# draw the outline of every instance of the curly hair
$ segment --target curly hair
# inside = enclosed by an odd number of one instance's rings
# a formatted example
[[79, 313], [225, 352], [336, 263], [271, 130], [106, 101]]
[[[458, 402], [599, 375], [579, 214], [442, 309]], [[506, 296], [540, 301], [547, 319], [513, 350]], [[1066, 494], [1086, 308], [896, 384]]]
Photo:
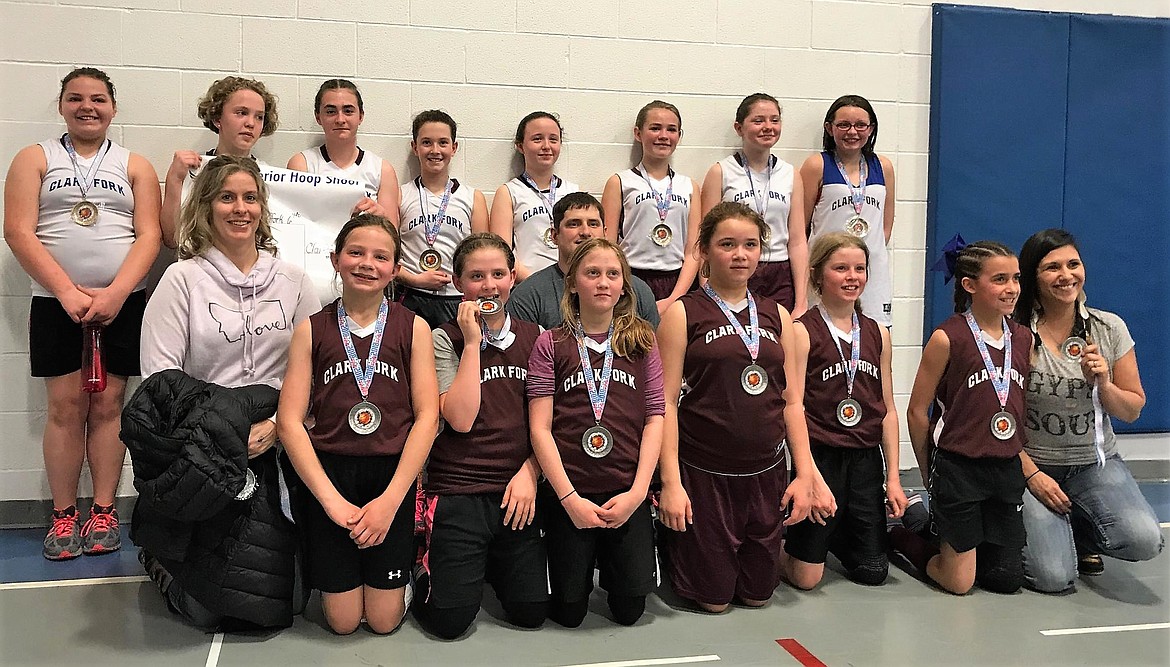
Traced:
[[223, 113], [225, 104], [232, 94], [241, 90], [250, 90], [260, 95], [264, 103], [264, 123], [260, 136], [268, 136], [274, 133], [278, 127], [277, 99], [266, 87], [263, 83], [257, 80], [234, 76], [228, 76], [214, 82], [198, 103], [198, 116], [207, 128], [218, 134], [220, 130], [216, 125]]

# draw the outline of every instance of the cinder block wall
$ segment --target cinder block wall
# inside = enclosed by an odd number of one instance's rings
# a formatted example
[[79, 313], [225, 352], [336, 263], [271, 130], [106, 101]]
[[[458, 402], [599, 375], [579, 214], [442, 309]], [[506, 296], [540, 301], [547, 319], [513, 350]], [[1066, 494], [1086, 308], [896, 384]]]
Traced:
[[[637, 108], [654, 97], [674, 102], [682, 110], [685, 134], [674, 167], [700, 181], [708, 167], [738, 143], [730, 124], [739, 99], [761, 89], [781, 99], [785, 126], [777, 153], [796, 166], [820, 145], [820, 123], [831, 99], [850, 92], [872, 99], [880, 120], [879, 151], [893, 159], [897, 173], [897, 217], [893, 239], [895, 383], [899, 406], [904, 409], [920, 353], [923, 284], [929, 101], [930, 3], [925, 1], [889, 2], [809, 0], [597, 0], [573, 3], [562, 0], [253, 0], [248, 16], [237, 15], [241, 3], [224, 0], [61, 0], [57, 2], [0, 2], [0, 167], [5, 169], [19, 148], [63, 132], [55, 104], [59, 79], [76, 64], [105, 68], [118, 88], [119, 108], [111, 138], [150, 159], [162, 176], [175, 149], [207, 149], [215, 140], [197, 121], [195, 103], [211, 81], [231, 72], [261, 78], [278, 95], [281, 126], [276, 136], [259, 141], [257, 156], [275, 165], [320, 140], [312, 114], [312, 98], [324, 77], [354, 78], [367, 101], [361, 144], [390, 160], [404, 180], [417, 171], [408, 161], [410, 118], [419, 110], [441, 107], [460, 123], [460, 147], [453, 174], [489, 195], [518, 169], [511, 143], [516, 123], [528, 110], [545, 109], [561, 114], [566, 142], [558, 170], [597, 194], [610, 174], [631, 164], [631, 128]], [[28, 378], [27, 345], [28, 279], [5, 245], [0, 260], [0, 501], [48, 499], [40, 448], [46, 401], [43, 381]], [[1018, 0], [974, 3], [1056, 11], [1101, 11], [1104, 4], [1090, 0]], [[1113, 0], [1107, 10], [1137, 16], [1170, 16], [1167, 0]], [[1165, 459], [1164, 448], [1149, 444], [1135, 456]], [[902, 465], [909, 468], [914, 458], [904, 442]], [[133, 494], [127, 473], [121, 494]]]

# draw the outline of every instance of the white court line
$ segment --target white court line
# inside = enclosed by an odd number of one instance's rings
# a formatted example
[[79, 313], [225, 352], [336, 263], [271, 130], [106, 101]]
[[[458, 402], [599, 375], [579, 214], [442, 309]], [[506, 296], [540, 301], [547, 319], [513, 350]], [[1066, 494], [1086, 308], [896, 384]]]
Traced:
[[213, 637], [205, 667], [217, 667], [222, 645], [224, 634], [222, 633], [215, 633]]
[[67, 587], [122, 583], [136, 583], [149, 581], [149, 576], [137, 576], [106, 577], [79, 579], [43, 581], [17, 582], [0, 584], [0, 591], [7, 590], [16, 590]]
[[563, 667], [643, 667], [659, 665], [672, 665], [719, 661], [722, 659], [717, 655], [710, 655], [647, 659], [607, 662], [587, 663], [568, 665]]
[[1170, 623], [1151, 623], [1146, 624], [1111, 626], [1103, 626], [1095, 627], [1049, 630], [1043, 630], [1039, 632], [1045, 636], [1057, 636], [1121, 632], [1147, 630], [1170, 629]]

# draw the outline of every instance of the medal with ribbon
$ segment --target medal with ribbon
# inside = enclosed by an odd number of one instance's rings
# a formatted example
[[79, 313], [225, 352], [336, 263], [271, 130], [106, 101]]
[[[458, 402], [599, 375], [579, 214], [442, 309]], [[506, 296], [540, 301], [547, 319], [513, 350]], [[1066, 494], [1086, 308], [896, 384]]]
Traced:
[[654, 226], [650, 234], [651, 240], [657, 245], [664, 247], [670, 244], [673, 239], [673, 231], [665, 222], [668, 214], [673, 193], [673, 169], [667, 168], [668, 182], [665, 194], [659, 193], [655, 188], [644, 166], [640, 164], [634, 171], [645, 181], [654, 200], [660, 223]]
[[823, 306], [818, 304], [818, 309], [827, 327], [835, 349], [838, 353], [845, 372], [847, 383], [847, 398], [841, 401], [837, 407], [837, 419], [843, 426], [852, 427], [861, 421], [862, 411], [859, 402], [851, 398], [860, 357], [860, 321], [855, 310], [852, 315], [851, 336], [851, 352], [849, 360], [846, 360], [835, 335], [831, 319]]
[[439, 237], [453, 189], [453, 180], [449, 178], [446, 182], [437, 213], [432, 216], [429, 212], [429, 202], [430, 192], [423, 187], [420, 177], [416, 182], [423, 215], [424, 236], [428, 249], [421, 254], [419, 262], [419, 268], [424, 271], [436, 270], [441, 267], [441, 255], [433, 247]]
[[850, 193], [850, 201], [856, 214], [846, 222], [845, 230], [855, 236], [863, 238], [869, 234], [869, 224], [861, 215], [865, 199], [865, 192], [867, 184], [868, 170], [864, 155], [859, 157], [859, 186], [854, 186], [848, 175], [845, 167], [839, 158], [834, 155], [834, 162], [844, 181]]
[[87, 172], [83, 174], [78, 163], [78, 155], [69, 134], [65, 132], [62, 136], [61, 141], [68, 155], [74, 169], [77, 183], [83, 198], [71, 208], [70, 214], [72, 221], [81, 226], [91, 226], [97, 221], [99, 213], [98, 207], [87, 199], [87, 194], [93, 185], [93, 178], [96, 174], [102, 162], [112, 146], [112, 141], [107, 139], [95, 156]]
[[971, 331], [997, 397], [1001, 410], [992, 417], [990, 426], [993, 436], [1000, 440], [1007, 440], [1013, 437], [1017, 430], [1017, 424], [1014, 416], [1005, 409], [1010, 393], [1012, 362], [1012, 341], [1006, 317], [1002, 319], [1004, 361], [1002, 371], [996, 368], [992, 361], [986, 344], [983, 339], [982, 332], [971, 311], [966, 310], [964, 317]]
[[766, 214], [770, 202], [771, 192], [772, 173], [775, 161], [773, 156], [769, 155], [767, 170], [765, 175], [765, 179], [766, 188], [763, 193], [763, 198], [761, 202], [760, 191], [754, 184], [751, 168], [745, 153], [738, 153], [740, 161], [744, 168], [751, 189], [754, 208], [761, 217], [766, 220]]
[[614, 444], [613, 437], [609, 430], [600, 424], [607, 398], [611, 377], [614, 354], [612, 343], [614, 327], [611, 321], [605, 343], [604, 358], [599, 380], [595, 380], [586, 342], [586, 336], [582, 324], [578, 322], [575, 336], [585, 383], [595, 419], [595, 426], [586, 430], [582, 437], [581, 443], [585, 453], [594, 458], [603, 458], [612, 451]]
[[708, 283], [704, 283], [702, 287], [703, 291], [720, 309], [746, 347], [752, 362], [741, 371], [741, 385], [745, 392], [751, 395], [759, 395], [768, 387], [768, 373], [756, 363], [760, 345], [760, 337], [758, 313], [756, 303], [750, 291], [747, 292], [747, 303], [749, 318], [748, 331], [744, 327], [730, 308]]
[[380, 425], [381, 417], [379, 408], [367, 399], [378, 362], [378, 356], [383, 337], [389, 307], [387, 299], [383, 299], [379, 309], [369, 353], [364, 370], [356, 352], [343, 303], [338, 300], [337, 313], [340, 336], [362, 400], [349, 411], [348, 419], [350, 428], [359, 435], [367, 435], [377, 430]]

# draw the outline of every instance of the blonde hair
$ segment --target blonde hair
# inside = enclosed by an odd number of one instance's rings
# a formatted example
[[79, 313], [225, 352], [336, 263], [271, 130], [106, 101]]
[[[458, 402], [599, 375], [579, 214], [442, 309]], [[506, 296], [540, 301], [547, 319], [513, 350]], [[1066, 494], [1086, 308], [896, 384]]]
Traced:
[[616, 354], [628, 358], [643, 356], [652, 349], [655, 341], [654, 332], [649, 323], [639, 317], [637, 313], [637, 299], [628, 262], [624, 253], [617, 245], [604, 238], [592, 238], [579, 245], [572, 254], [565, 276], [565, 288], [561, 299], [562, 327], [563, 335], [571, 335], [578, 327], [579, 317], [579, 296], [571, 291], [576, 285], [576, 275], [586, 256], [594, 250], [607, 249], [615, 254], [622, 268], [622, 294], [613, 309], [613, 348]]
[[[823, 287], [823, 271], [830, 257], [837, 251], [843, 248], [855, 248], [863, 251], [865, 257], [868, 279], [868, 271], [870, 256], [868, 247], [863, 239], [845, 232], [832, 232], [818, 238], [812, 245], [809, 252], [809, 277], [810, 287], [816, 294], [820, 295]], [[855, 308], [858, 314], [862, 314], [862, 308], [860, 298], [855, 303]]]
[[219, 130], [216, 124], [222, 116], [225, 104], [232, 94], [241, 90], [250, 90], [256, 93], [262, 98], [264, 105], [264, 121], [260, 136], [265, 137], [274, 133], [277, 129], [279, 120], [276, 107], [277, 99], [266, 87], [263, 83], [257, 80], [233, 76], [228, 76], [213, 83], [199, 101], [197, 109], [198, 116], [207, 128], [218, 134]]
[[261, 213], [256, 233], [256, 248], [276, 255], [277, 247], [271, 232], [267, 189], [256, 162], [252, 158], [222, 155], [214, 158], [206, 164], [195, 180], [191, 193], [183, 205], [179, 217], [177, 234], [178, 242], [177, 254], [179, 259], [190, 259], [204, 254], [213, 244], [212, 217], [212, 203], [222, 190], [228, 177], [238, 173], [248, 173], [255, 181]]

